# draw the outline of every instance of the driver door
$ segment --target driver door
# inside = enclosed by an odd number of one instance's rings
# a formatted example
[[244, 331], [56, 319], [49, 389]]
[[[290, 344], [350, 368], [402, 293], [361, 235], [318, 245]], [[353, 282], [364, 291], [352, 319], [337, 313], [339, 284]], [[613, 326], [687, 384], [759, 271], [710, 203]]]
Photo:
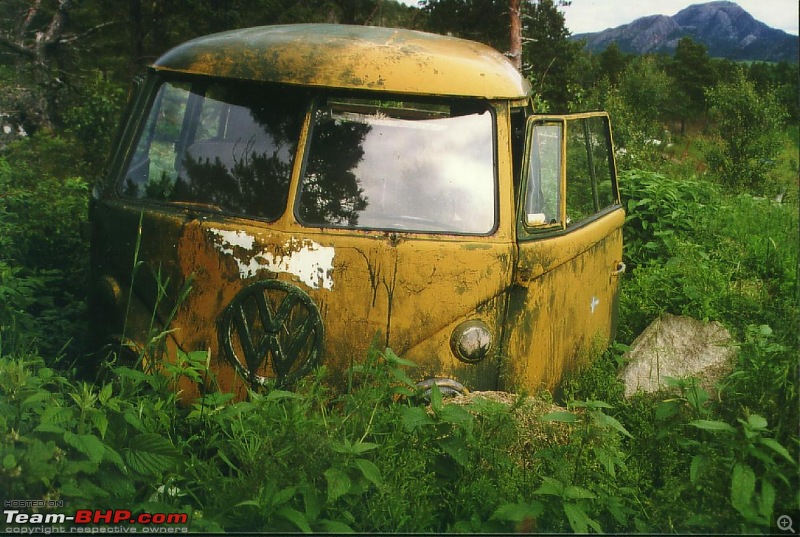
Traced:
[[624, 213], [619, 199], [609, 119], [603, 112], [562, 116], [531, 116], [526, 123], [526, 143], [518, 201], [517, 229], [518, 257], [514, 286], [511, 290], [507, 347], [512, 358], [512, 381], [534, 389], [541, 387], [553, 389], [564, 371], [574, 367], [608, 345], [614, 335], [617, 312], [618, 275], [622, 272], [622, 228]]

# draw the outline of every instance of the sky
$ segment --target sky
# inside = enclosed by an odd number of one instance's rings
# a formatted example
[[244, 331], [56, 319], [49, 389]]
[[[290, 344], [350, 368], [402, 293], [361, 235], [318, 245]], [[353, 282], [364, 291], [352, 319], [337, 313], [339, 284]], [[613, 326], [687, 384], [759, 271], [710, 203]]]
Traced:
[[[560, 8], [565, 15], [566, 27], [573, 34], [595, 32], [629, 23], [640, 17], [659, 14], [671, 16], [692, 4], [705, 3], [706, 0], [572, 0], [572, 5]], [[797, 0], [736, 0], [737, 3], [757, 20], [771, 27], [779, 29], [791, 34], [798, 35], [798, 19], [800, 15]], [[399, 0], [404, 4], [416, 6], [419, 0]]]
[[[565, 15], [566, 27], [572, 34], [595, 32], [629, 23], [640, 17], [658, 14], [672, 16], [692, 4], [706, 3], [702, 0], [572, 0], [572, 5], [562, 8]], [[798, 25], [799, 9], [797, 0], [736, 0], [738, 4], [758, 21], [791, 34], [798, 35]]]

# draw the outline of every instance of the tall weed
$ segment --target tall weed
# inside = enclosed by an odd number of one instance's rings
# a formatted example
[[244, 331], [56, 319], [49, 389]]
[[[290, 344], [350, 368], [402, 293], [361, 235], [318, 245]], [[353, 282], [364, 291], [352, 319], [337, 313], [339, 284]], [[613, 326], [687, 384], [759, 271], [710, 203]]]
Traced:
[[740, 343], [735, 371], [717, 383], [714, 398], [693, 379], [672, 379], [665, 392], [623, 399], [617, 374], [624, 361], [622, 344], [563, 385], [564, 400], [604, 398], [616, 407], [616, 417], [633, 436], [624, 440], [628, 468], [651, 529], [663, 532], [759, 532], [768, 530], [776, 512], [797, 507], [798, 478], [795, 451], [798, 441], [797, 382], [798, 264], [798, 211], [795, 203], [779, 203], [749, 195], [724, 192], [707, 182], [694, 179], [675, 179], [651, 172], [632, 171], [622, 175], [622, 192], [628, 211], [625, 254], [633, 271], [622, 280], [620, 338], [628, 343], [659, 314], [666, 312], [722, 321]]
[[[60, 138], [38, 135], [11, 144], [0, 157], [0, 297], [0, 334], [5, 334], [7, 345], [14, 341], [24, 347], [33, 342], [48, 356], [56, 355], [69, 337], [77, 338], [85, 331], [84, 306], [87, 248], [80, 235], [80, 225], [86, 218], [88, 191], [85, 181], [69, 174], [73, 149], [68, 141]], [[41, 154], [47, 154], [49, 159], [40, 159]]]

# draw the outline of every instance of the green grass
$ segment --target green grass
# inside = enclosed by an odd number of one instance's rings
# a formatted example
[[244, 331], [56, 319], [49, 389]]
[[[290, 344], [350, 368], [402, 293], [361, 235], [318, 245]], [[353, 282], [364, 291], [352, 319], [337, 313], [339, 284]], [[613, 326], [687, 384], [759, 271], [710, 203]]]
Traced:
[[[190, 528], [201, 531], [436, 532], [766, 532], [775, 513], [798, 506], [797, 435], [798, 217], [796, 194], [778, 203], [760, 195], [728, 191], [698, 173], [698, 161], [664, 162], [660, 172], [629, 170], [620, 177], [627, 213], [625, 257], [630, 269], [622, 281], [619, 343], [563, 383], [556, 395], [560, 410], [542, 402], [539, 418], [522, 397], [509, 405], [479, 398], [466, 406], [445, 404], [435, 392], [429, 409], [417, 403], [407, 372], [414, 366], [386, 349], [372, 349], [364, 364], [353, 370], [354, 388], [344, 393], [330, 391], [324, 369], [291, 392], [276, 390], [233, 405], [226, 394], [209, 393], [190, 407], [180, 405], [170, 387], [175, 375], [205, 376], [205, 352], [185, 354], [167, 377], [107, 363], [104, 378], [78, 378], [70, 365], [81, 357], [73, 347], [59, 352], [57, 344], [78, 336], [79, 290], [73, 286], [65, 296], [59, 282], [80, 281], [85, 247], [74, 232], [85, 211], [85, 185], [78, 178], [19, 164], [40, 149], [65, 152], [63, 141], [40, 139], [17, 153], [16, 165], [0, 158], [0, 183], [7, 194], [0, 201], [0, 488], [5, 498], [65, 500], [77, 508], [116, 508], [191, 514]], [[617, 375], [624, 362], [624, 348], [653, 318], [665, 312], [721, 321], [741, 344], [734, 372], [719, 382], [713, 398], [690, 379], [675, 381], [669, 391], [625, 399]], [[790, 129], [776, 178], [796, 181], [798, 129]], [[50, 252], [64, 260], [37, 256], [57, 231], [70, 247]]]

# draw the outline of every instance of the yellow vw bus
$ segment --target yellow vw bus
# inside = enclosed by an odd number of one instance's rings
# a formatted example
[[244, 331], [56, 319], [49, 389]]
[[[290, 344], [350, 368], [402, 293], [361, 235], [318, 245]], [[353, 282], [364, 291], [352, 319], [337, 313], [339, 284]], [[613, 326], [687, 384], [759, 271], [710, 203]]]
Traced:
[[[609, 118], [600, 112], [561, 116], [535, 114], [528, 83], [502, 54], [483, 45], [460, 39], [401, 29], [315, 24], [249, 28], [201, 37], [166, 52], [136, 83], [104, 183], [96, 187], [90, 209], [94, 295], [91, 304], [97, 330], [105, 338], [152, 362], [155, 346], [167, 361], [183, 352], [204, 351], [221, 387], [243, 398], [249, 390], [289, 385], [323, 363], [336, 377], [364, 358], [373, 341], [420, 365], [411, 372], [423, 386], [438, 385], [445, 391], [553, 388], [563, 373], [591, 348], [607, 344], [614, 334], [624, 215], [619, 199]], [[179, 387], [188, 398], [203, 388], [187, 380]]]

